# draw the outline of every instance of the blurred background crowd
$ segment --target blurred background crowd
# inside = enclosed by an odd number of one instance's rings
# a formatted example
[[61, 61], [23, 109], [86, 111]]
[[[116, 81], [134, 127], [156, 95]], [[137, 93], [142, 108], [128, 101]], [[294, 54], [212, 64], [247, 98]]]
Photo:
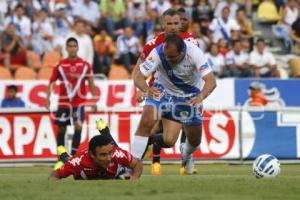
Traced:
[[14, 79], [18, 80], [33, 79], [49, 79], [56, 62], [66, 56], [65, 42], [68, 37], [75, 37], [79, 42], [79, 56], [88, 61], [93, 67], [93, 71], [98, 77], [112, 79], [130, 79], [132, 68], [144, 45], [152, 39], [158, 33], [163, 31], [160, 25], [160, 15], [167, 9], [172, 7], [177, 9], [184, 8], [189, 20], [187, 30], [195, 37], [218, 78], [233, 77], [275, 77], [279, 78], [300, 77], [300, 25], [299, 4], [297, 0], [123, 0], [4, 0], [0, 0], [0, 79]]

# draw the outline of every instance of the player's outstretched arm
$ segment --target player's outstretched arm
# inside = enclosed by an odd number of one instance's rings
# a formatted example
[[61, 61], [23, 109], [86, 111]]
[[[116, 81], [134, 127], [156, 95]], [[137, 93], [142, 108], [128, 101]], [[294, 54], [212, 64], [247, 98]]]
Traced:
[[46, 104], [45, 106], [48, 110], [50, 107], [50, 96], [52, 92], [55, 85], [54, 81], [52, 84], [51, 82], [48, 86], [47, 93]]
[[58, 173], [57, 174], [57, 170], [56, 172], [55, 170], [51, 172], [48, 178], [48, 180], [55, 181], [60, 180], [61, 179]]
[[129, 169], [130, 167], [133, 171], [132, 172], [132, 176], [131, 174], [130, 180], [137, 180], [139, 179], [141, 175], [143, 170], [143, 166], [141, 160], [139, 160], [133, 157], [131, 162], [129, 166]]

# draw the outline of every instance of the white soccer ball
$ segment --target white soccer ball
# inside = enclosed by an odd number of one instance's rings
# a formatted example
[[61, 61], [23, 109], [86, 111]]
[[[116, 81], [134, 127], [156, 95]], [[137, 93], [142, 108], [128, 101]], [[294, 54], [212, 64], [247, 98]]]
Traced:
[[278, 160], [275, 156], [267, 154], [264, 154], [256, 158], [253, 164], [253, 173], [255, 177], [259, 179], [262, 178], [273, 178], [280, 174], [280, 164]]

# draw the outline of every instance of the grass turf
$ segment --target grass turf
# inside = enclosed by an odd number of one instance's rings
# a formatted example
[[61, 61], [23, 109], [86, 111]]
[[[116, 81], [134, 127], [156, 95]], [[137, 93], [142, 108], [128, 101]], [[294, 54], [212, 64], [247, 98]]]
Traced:
[[167, 200], [220, 199], [233, 200], [278, 199], [299, 199], [300, 195], [300, 165], [281, 165], [282, 172], [279, 177], [272, 179], [256, 179], [252, 174], [250, 165], [236, 165], [212, 164], [210, 165], [197, 165], [199, 173], [195, 175], [183, 176], [178, 176], [178, 165], [163, 165], [163, 175], [159, 176], [151, 176], [149, 173], [151, 167], [147, 164], [144, 168], [144, 173], [140, 181], [135, 182], [118, 180], [94, 181], [73, 181], [71, 177], [59, 182], [51, 182], [46, 179], [51, 169], [50, 167], [26, 167], [0, 168], [0, 200], [14, 200], [18, 199], [23, 200], [61, 200], [65, 199], [70, 200], [113, 200], [111, 199], [127, 200], [162, 199]]

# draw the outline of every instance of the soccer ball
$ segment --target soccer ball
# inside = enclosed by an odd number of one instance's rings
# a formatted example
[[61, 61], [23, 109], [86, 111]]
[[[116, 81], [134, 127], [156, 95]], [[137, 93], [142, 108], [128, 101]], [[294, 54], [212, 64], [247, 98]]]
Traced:
[[255, 177], [259, 179], [262, 178], [273, 178], [280, 174], [280, 164], [277, 158], [272, 155], [266, 154], [264, 154], [256, 158], [253, 164], [253, 173]]

